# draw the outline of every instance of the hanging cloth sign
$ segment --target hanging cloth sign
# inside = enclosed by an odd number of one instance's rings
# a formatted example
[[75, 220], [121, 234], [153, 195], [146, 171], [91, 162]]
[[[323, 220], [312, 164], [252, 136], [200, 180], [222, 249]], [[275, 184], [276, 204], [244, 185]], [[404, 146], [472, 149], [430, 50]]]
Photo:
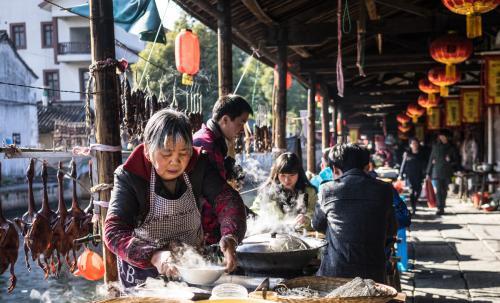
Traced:
[[357, 143], [359, 138], [359, 128], [350, 128], [349, 131], [350, 142], [353, 143]]
[[446, 99], [445, 100], [445, 126], [448, 127], [459, 127], [461, 124], [461, 119], [460, 102], [459, 98], [448, 98]]
[[488, 105], [500, 104], [500, 56], [489, 56], [484, 58], [486, 59], [485, 66], [485, 79], [486, 89], [485, 93], [486, 97], [485, 103]]
[[477, 123], [481, 122], [481, 88], [463, 88], [460, 93], [460, 97], [462, 112], [462, 123]]
[[417, 124], [414, 126], [415, 132], [415, 137], [421, 142], [423, 142], [425, 139], [425, 128], [423, 124]]
[[437, 130], [441, 128], [441, 115], [439, 107], [429, 107], [431, 108], [427, 108], [427, 128], [430, 130]]

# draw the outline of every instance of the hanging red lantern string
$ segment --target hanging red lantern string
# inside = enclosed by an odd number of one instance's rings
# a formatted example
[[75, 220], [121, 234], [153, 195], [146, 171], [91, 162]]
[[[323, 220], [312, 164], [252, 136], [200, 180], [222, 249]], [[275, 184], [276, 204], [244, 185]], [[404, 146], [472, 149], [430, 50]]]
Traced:
[[448, 86], [452, 85], [460, 81], [461, 73], [457, 70], [454, 76], [450, 77], [446, 76], [445, 68], [441, 66], [440, 67], [436, 67], [431, 69], [428, 73], [428, 79], [431, 83], [436, 85], [440, 87], [440, 95], [443, 96], [448, 96]]
[[481, 14], [486, 13], [496, 8], [500, 4], [500, 0], [442, 0], [442, 3], [452, 12], [457, 14], [466, 15], [467, 26], [466, 26], [468, 38], [474, 38], [482, 36], [482, 27]]
[[418, 119], [425, 113], [425, 109], [420, 107], [416, 104], [412, 104], [414, 103], [410, 104], [409, 104], [407, 108], [406, 115], [410, 117], [414, 123], [418, 122]]
[[186, 85], [192, 85], [192, 76], [196, 74], [199, 70], [200, 62], [200, 50], [199, 41], [197, 35], [189, 29], [184, 29], [176, 36], [175, 43], [175, 57], [176, 67], [179, 72], [183, 74], [182, 83]]
[[454, 77], [456, 73], [456, 68], [455, 64], [461, 63], [468, 59], [471, 56], [473, 49], [472, 41], [466, 38], [462, 37], [457, 34], [453, 33], [454, 34], [448, 34], [437, 39], [432, 42], [430, 46], [430, 53], [433, 59], [441, 63], [446, 64], [446, 77]]
[[317, 103], [322, 103], [323, 101], [323, 97], [320, 91], [321, 91], [321, 86], [318, 82], [316, 85], [316, 89], [315, 100]]
[[441, 101], [439, 96], [434, 98], [434, 100], [432, 100], [425, 95], [420, 95], [417, 102], [419, 106], [423, 107], [424, 108], [428, 108], [437, 106], [440, 102]]
[[404, 125], [408, 123], [409, 121], [410, 123], [410, 117], [409, 117], [406, 115], [401, 113], [396, 116], [396, 120], [400, 123]]
[[434, 101], [435, 97], [436, 98], [435, 94], [440, 92], [440, 87], [431, 83], [428, 79], [420, 79], [418, 84], [419, 88], [422, 92], [427, 93], [428, 95], [429, 100]]

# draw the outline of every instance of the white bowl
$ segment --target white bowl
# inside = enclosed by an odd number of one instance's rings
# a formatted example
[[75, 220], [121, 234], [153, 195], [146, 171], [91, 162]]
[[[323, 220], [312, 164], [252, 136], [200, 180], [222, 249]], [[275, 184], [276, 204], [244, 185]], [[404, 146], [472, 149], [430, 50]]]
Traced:
[[225, 267], [221, 266], [209, 266], [189, 267], [177, 266], [180, 275], [184, 281], [191, 284], [200, 285], [209, 285], [213, 283], [219, 279], [224, 272]]

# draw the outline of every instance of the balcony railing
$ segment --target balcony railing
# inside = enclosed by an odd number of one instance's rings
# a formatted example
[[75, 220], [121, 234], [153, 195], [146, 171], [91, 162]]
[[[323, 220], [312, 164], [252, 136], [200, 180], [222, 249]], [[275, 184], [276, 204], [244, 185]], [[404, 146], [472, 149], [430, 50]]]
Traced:
[[63, 42], [58, 44], [58, 52], [60, 55], [73, 54], [91, 54], [90, 43], [84, 42]]

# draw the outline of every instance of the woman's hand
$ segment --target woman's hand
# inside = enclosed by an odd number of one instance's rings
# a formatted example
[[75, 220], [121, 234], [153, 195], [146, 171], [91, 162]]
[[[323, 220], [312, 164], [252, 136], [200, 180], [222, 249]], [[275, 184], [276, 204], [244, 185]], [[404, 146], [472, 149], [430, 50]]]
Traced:
[[168, 277], [177, 277], [179, 274], [176, 267], [175, 266], [175, 260], [171, 251], [158, 251], [153, 254], [153, 255], [151, 259], [151, 263], [155, 266], [160, 275], [164, 275]]
[[219, 244], [220, 244], [220, 248], [224, 256], [224, 262], [226, 266], [225, 270], [228, 274], [229, 273], [235, 270], [237, 266], [236, 252], [237, 240], [232, 236], [223, 236], [220, 241]]
[[309, 217], [303, 214], [299, 214], [295, 219], [295, 225], [300, 227], [303, 226], [304, 226], [311, 222], [310, 221]]

